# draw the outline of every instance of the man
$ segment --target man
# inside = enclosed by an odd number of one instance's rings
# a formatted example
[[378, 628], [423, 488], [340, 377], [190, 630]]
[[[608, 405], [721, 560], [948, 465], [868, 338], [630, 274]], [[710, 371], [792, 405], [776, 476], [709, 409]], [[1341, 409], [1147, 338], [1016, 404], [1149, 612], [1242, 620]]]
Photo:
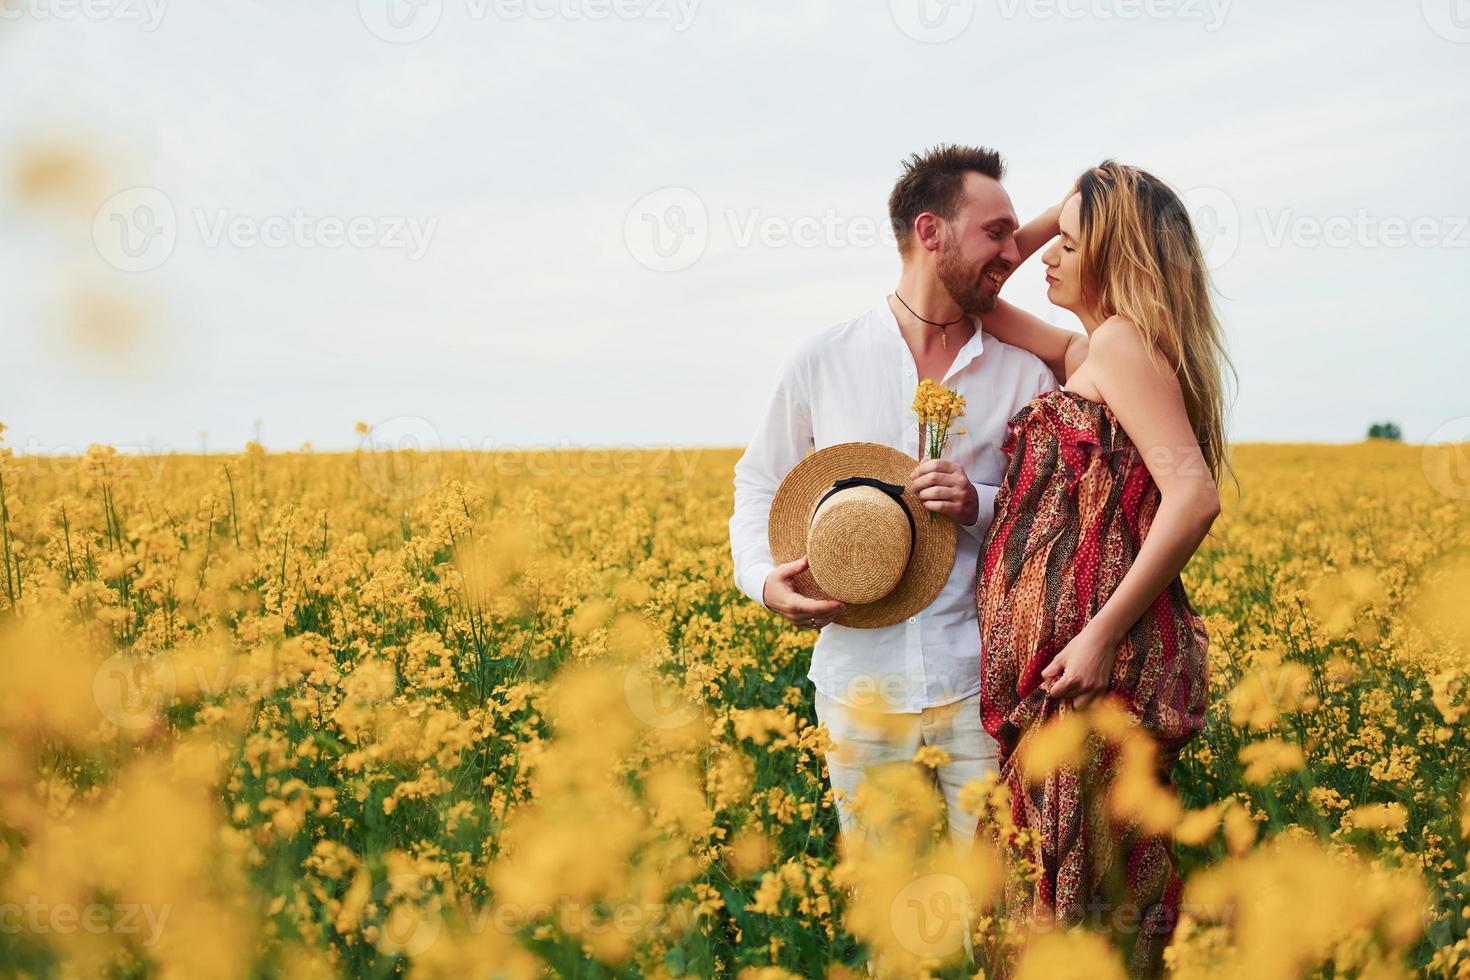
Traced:
[[[995, 742], [982, 728], [979, 702], [980, 642], [975, 593], [978, 561], [1008, 460], [1001, 449], [1009, 419], [1036, 395], [1058, 386], [1055, 377], [1037, 357], [983, 333], [976, 316], [994, 310], [1000, 286], [1021, 260], [1016, 241], [1017, 217], [1002, 184], [1003, 161], [990, 149], [944, 145], [910, 158], [889, 199], [890, 217], [903, 261], [896, 291], [857, 318], [800, 339], [787, 357], [763, 421], [734, 470], [735, 503], [730, 528], [736, 583], [746, 595], [800, 627], [819, 629], [808, 677], [814, 683], [817, 718], [827, 725], [835, 747], [826, 757], [843, 834], [858, 828], [851, 802], [866, 769], [910, 761], [922, 746], [936, 746], [948, 756], [934, 771], [947, 805], [951, 839], [963, 851], [973, 840], [977, 819], [958, 807], [961, 788], [997, 768]], [[961, 527], [951, 575], [934, 602], [904, 622], [873, 629], [853, 629], [832, 622], [843, 604], [809, 599], [796, 592], [791, 579], [806, 567], [806, 557], [774, 567], [766, 535], [771, 501], [783, 477], [812, 450], [848, 441], [876, 442], [920, 457], [922, 441], [911, 404], [919, 382], [928, 377], [966, 397], [966, 409], [941, 459], [918, 462], [909, 478], [927, 510], [952, 517]]]

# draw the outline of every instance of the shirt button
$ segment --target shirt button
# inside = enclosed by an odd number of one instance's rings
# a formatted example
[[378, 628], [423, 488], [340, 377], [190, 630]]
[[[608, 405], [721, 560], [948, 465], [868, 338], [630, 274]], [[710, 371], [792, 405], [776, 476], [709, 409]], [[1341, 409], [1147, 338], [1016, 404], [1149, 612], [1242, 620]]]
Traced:
[[910, 616], [907, 620], [908, 624], [912, 624], [916, 623], [916, 617]]

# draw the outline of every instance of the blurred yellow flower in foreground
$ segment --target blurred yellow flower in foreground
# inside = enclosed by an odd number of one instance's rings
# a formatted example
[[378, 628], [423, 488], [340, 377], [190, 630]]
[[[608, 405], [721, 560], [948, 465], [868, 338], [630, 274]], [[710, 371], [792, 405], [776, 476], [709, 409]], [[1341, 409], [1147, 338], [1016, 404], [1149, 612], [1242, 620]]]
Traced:
[[[866, 976], [865, 959], [892, 977], [1117, 975], [1121, 962], [1104, 935], [1025, 930], [997, 900], [1009, 878], [1037, 875], [1038, 837], [1013, 823], [1014, 798], [992, 775], [962, 788], [956, 803], [981, 823], [972, 848], [955, 849], [935, 777], [950, 760], [933, 748], [872, 772], [851, 801], [873, 838], [840, 836], [826, 766], [853, 753], [815, 722], [808, 674], [812, 639], [739, 595], [729, 566], [730, 450], [585, 451], [273, 453], [254, 441], [241, 454], [140, 456], [94, 445], [79, 459], [0, 452], [0, 904], [0, 971], [7, 975], [532, 977], [579, 973], [623, 976]], [[1177, 978], [1467, 975], [1470, 655], [1464, 620], [1470, 505], [1430, 479], [1418, 446], [1239, 446], [1233, 454], [1243, 485], [1184, 576], [1211, 633], [1207, 727], [1170, 768], [1136, 721], [1107, 701], [1062, 717], [1024, 743], [1029, 772], [1085, 767], [1094, 751], [1120, 753], [1108, 818], [1173, 837], [1185, 882], [1184, 915], [1167, 955]], [[871, 690], [847, 692], [857, 722], [876, 737], [908, 735], [913, 725]], [[936, 395], [915, 409], [952, 421], [964, 407]]]

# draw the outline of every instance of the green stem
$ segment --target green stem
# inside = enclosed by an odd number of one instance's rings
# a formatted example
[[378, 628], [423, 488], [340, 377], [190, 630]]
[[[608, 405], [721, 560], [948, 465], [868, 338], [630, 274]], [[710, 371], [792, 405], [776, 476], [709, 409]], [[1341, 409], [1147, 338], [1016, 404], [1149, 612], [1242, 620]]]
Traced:
[[234, 540], [237, 550], [240, 546], [237, 507], [232, 475], [228, 466], [228, 464], [223, 467], [226, 476], [230, 494], [231, 516], [231, 520]]
[[61, 516], [66, 548], [68, 579], [68, 584], [74, 584], [77, 577], [74, 564], [73, 552], [69, 534], [69, 519], [64, 504], [61, 508]]
[[13, 582], [11, 574], [11, 557], [10, 536], [8, 528], [9, 521], [8, 506], [5, 494], [5, 483], [3, 474], [0, 474], [0, 540], [3, 544], [6, 582], [6, 591], [10, 606], [14, 608], [16, 601], [16, 590], [18, 586], [18, 565], [17, 568], [17, 581]]

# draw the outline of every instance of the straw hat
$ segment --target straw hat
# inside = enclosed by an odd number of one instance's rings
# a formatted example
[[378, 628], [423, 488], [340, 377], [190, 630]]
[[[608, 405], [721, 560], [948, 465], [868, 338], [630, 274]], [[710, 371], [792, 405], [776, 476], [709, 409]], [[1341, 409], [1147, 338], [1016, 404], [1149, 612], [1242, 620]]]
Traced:
[[937, 596], [950, 576], [955, 557], [957, 526], [949, 516], [930, 513], [907, 483], [917, 461], [900, 451], [875, 443], [848, 441], [809, 454], [785, 476], [772, 500], [768, 530], [771, 555], [777, 565], [808, 555], [808, 567], [793, 579], [794, 588], [805, 597], [845, 601], [849, 607], [831, 621], [852, 628], [875, 628], [895, 624], [924, 608]]

